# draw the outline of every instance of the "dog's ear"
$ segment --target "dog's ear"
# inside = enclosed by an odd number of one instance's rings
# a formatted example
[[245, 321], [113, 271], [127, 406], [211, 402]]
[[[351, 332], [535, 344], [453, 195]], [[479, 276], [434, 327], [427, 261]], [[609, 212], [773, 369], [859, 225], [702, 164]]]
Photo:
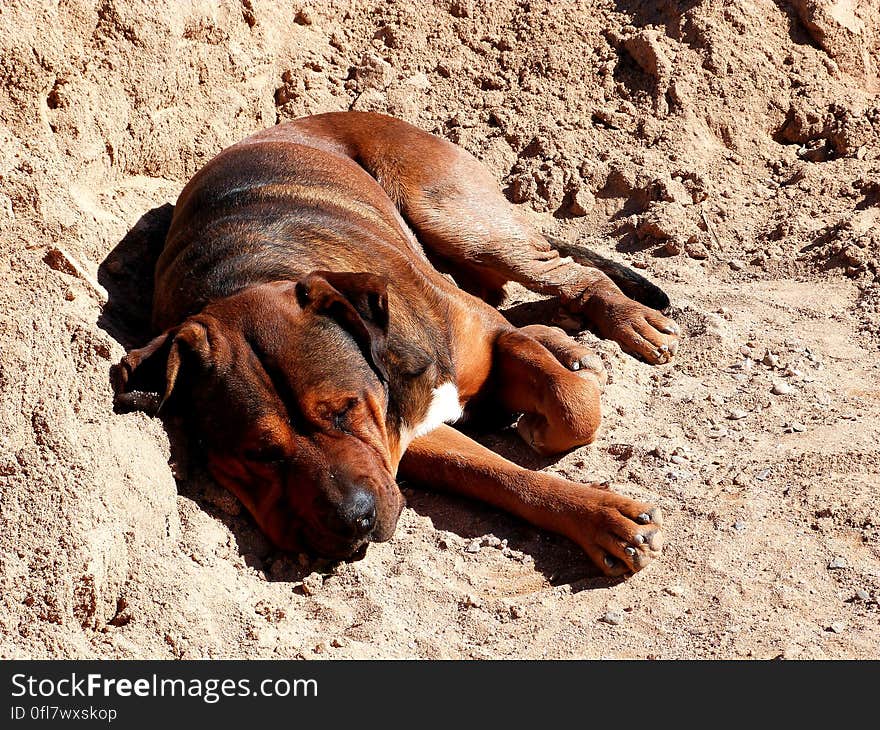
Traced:
[[368, 273], [347, 273], [314, 271], [296, 283], [295, 291], [298, 303], [305, 310], [311, 310], [332, 317], [353, 336], [367, 359], [381, 378], [387, 382], [386, 353], [389, 315], [388, 310], [387, 281], [384, 277]]
[[155, 416], [172, 394], [181, 370], [187, 360], [198, 358], [202, 363], [206, 360], [209, 350], [206, 327], [200, 323], [190, 320], [180, 326], [169, 330], [153, 339], [144, 347], [131, 351], [117, 364], [111, 368], [110, 377], [114, 393], [114, 409], [118, 414], [139, 410]]

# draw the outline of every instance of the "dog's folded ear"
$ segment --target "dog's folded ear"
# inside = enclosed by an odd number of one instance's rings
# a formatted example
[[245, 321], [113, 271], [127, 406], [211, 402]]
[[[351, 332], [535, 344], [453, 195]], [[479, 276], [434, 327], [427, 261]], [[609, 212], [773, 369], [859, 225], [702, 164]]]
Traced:
[[207, 330], [203, 324], [189, 320], [180, 326], [169, 330], [153, 339], [146, 346], [131, 351], [117, 364], [111, 367], [110, 378], [114, 393], [114, 410], [119, 414], [138, 410], [155, 416], [171, 396], [185, 362], [196, 357], [203, 361], [208, 357], [208, 347]]
[[295, 291], [298, 303], [304, 310], [308, 309], [332, 317], [353, 336], [367, 359], [381, 378], [387, 382], [386, 353], [389, 315], [388, 311], [387, 278], [369, 273], [348, 273], [321, 271], [314, 271], [296, 283]]

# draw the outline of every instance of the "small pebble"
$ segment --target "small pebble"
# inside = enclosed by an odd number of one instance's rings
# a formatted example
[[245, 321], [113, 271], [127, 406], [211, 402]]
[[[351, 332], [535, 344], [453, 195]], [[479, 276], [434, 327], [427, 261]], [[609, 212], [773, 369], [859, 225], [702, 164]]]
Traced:
[[615, 626], [619, 625], [623, 622], [624, 618], [623, 612], [614, 610], [607, 612], [600, 620], [605, 623]]
[[675, 464], [679, 465], [687, 463], [687, 459], [681, 456], [677, 455], [672, 455], [669, 459], [669, 461]]
[[477, 597], [472, 595], [468, 595], [461, 601], [460, 605], [466, 608], [478, 608], [482, 607], [482, 603]]
[[746, 528], [746, 524], [743, 520], [738, 520], [733, 524], [733, 529], [738, 532], [743, 532]]
[[793, 386], [787, 383], [783, 382], [778, 382], [773, 384], [771, 391], [774, 395], [787, 395], [791, 394], [796, 390]]
[[865, 590], [861, 588], [857, 588], [855, 592], [855, 597], [860, 600], [867, 603], [870, 599], [870, 594]]
[[664, 587], [664, 592], [671, 596], [678, 597], [684, 595], [685, 591], [684, 587], [680, 585], [673, 585]]
[[341, 648], [345, 647], [349, 645], [349, 640], [344, 637], [336, 637], [331, 640], [331, 646], [337, 648]]
[[522, 607], [515, 604], [511, 605], [509, 611], [511, 618], [516, 619], [522, 618], [524, 615], [524, 611]]
[[470, 542], [466, 548], [466, 552], [471, 553], [479, 553], [481, 546], [481, 539], [475, 539]]
[[827, 566], [831, 570], [844, 569], [848, 567], [848, 564], [845, 558], [841, 556], [835, 556]]
[[500, 546], [502, 541], [494, 535], [489, 535], [484, 537], [482, 541], [483, 545], [496, 548]]
[[845, 631], [846, 627], [845, 623], [838, 621], [839, 622], [834, 622], [829, 626], [829, 630], [837, 634], [843, 633]]
[[75, 293], [71, 288], [67, 288], [64, 293], [64, 296], [65, 300], [69, 301], [73, 301], [75, 298]]
[[320, 573], [314, 572], [302, 579], [302, 589], [305, 594], [311, 596], [316, 594], [323, 588], [324, 582], [323, 576]]
[[785, 431], [789, 433], [801, 432], [805, 432], [807, 429], [806, 425], [798, 422], [793, 422], [786, 425]]
[[733, 409], [728, 414], [728, 418], [732, 420], [740, 420], [745, 418], [748, 416], [748, 412], [740, 409]]
[[772, 470], [768, 468], [762, 470], [755, 475], [755, 479], [759, 481], [763, 481], [769, 478], [772, 473]]
[[770, 351], [768, 350], [765, 354], [762, 360], [763, 364], [769, 367], [774, 368], [779, 367], [780, 363], [779, 357]]
[[745, 263], [740, 260], [736, 259], [732, 259], [727, 262], [730, 268], [735, 271], [740, 271], [745, 267]]
[[294, 22], [300, 25], [312, 25], [314, 19], [310, 8], [306, 7], [299, 10], [294, 18]]

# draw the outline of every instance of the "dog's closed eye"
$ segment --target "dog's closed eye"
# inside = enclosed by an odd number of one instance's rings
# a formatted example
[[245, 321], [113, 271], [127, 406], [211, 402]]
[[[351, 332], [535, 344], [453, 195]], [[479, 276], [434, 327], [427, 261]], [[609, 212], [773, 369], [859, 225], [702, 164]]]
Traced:
[[332, 410], [331, 420], [334, 428], [341, 431], [347, 431], [348, 418], [351, 412], [359, 403], [359, 398], [355, 397], [351, 397], [336, 405]]

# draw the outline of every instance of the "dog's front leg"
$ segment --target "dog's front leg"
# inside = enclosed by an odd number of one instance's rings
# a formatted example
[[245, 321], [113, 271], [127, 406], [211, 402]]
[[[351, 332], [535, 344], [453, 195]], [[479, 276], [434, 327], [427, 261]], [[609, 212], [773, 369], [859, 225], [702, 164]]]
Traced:
[[595, 484], [580, 484], [552, 474], [527, 470], [505, 459], [449, 426], [445, 425], [413, 441], [400, 463], [399, 473], [402, 478], [440, 490], [453, 492], [486, 502], [513, 514], [541, 528], [565, 535], [581, 546], [605, 574], [614, 576], [642, 570], [662, 549], [662, 516], [659, 508], [618, 495]]

